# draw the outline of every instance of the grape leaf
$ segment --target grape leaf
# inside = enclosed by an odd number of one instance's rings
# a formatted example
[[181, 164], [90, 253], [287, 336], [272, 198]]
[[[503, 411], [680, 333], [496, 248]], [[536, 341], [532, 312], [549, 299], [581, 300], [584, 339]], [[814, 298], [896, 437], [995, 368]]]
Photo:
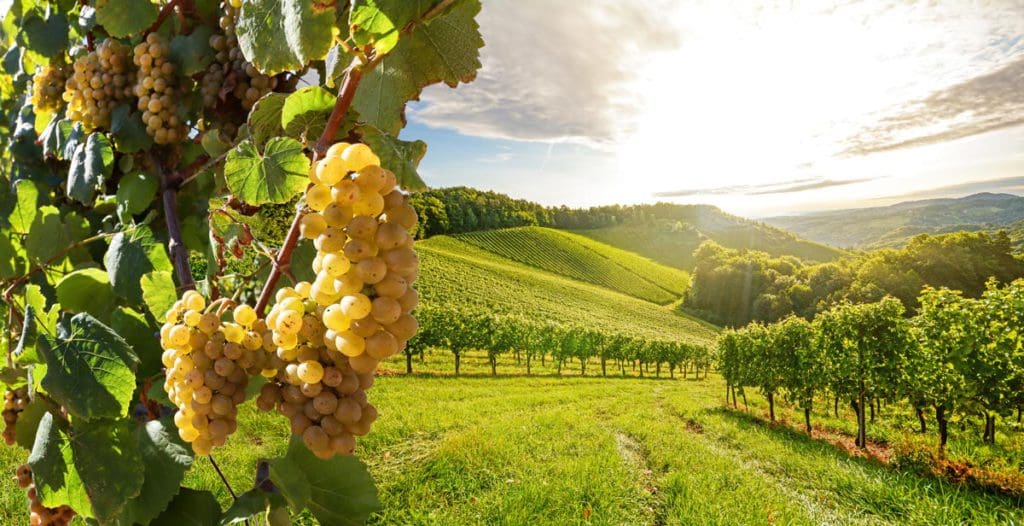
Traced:
[[252, 139], [257, 148], [262, 148], [266, 141], [273, 137], [282, 134], [282, 110], [288, 95], [271, 92], [257, 101], [250, 112], [248, 119], [248, 125]]
[[254, 488], [238, 496], [227, 511], [226, 510], [220, 519], [219, 526], [226, 526], [245, 522], [248, 518], [263, 514], [270, 507], [286, 506], [288, 502], [279, 494], [266, 492], [258, 488]]
[[141, 226], [130, 232], [119, 233], [112, 239], [104, 258], [104, 262], [115, 292], [133, 306], [143, 304], [143, 293], [140, 282], [143, 275], [155, 270], [171, 271], [172, 267], [163, 244], [158, 241], [148, 227]]
[[130, 216], [138, 214], [146, 210], [152, 204], [159, 186], [159, 182], [155, 177], [144, 172], [128, 173], [120, 179], [116, 196], [118, 213], [122, 216], [122, 221]]
[[284, 129], [286, 135], [301, 141], [309, 146], [317, 140], [324, 130], [328, 118], [335, 104], [336, 98], [333, 94], [318, 86], [309, 86], [301, 89], [287, 96], [281, 111], [281, 125]]
[[163, 419], [150, 421], [136, 427], [134, 432], [144, 467], [144, 481], [137, 497], [131, 501], [123, 514], [132, 520], [126, 521], [122, 516], [122, 522], [129, 523], [148, 524], [165, 510], [178, 493], [185, 473], [193, 464], [193, 456], [190, 447], [180, 439], [175, 426], [169, 416]]
[[27, 49], [33, 51], [46, 58], [55, 56], [62, 52], [68, 45], [68, 19], [62, 14], [51, 14], [45, 21], [37, 15], [30, 15], [23, 20], [18, 42]]
[[64, 406], [72, 415], [85, 420], [100, 418], [118, 418], [127, 414], [135, 386], [138, 358], [124, 340], [117, 333], [88, 314], [80, 313], [71, 318], [70, 333], [67, 338], [43, 336], [37, 341], [37, 348], [47, 367], [47, 373], [41, 384], [54, 401]]
[[24, 250], [20, 245], [20, 243], [13, 233], [6, 231], [0, 231], [0, 279], [8, 279], [20, 276], [25, 272]]
[[29, 234], [25, 240], [25, 248], [28, 258], [33, 262], [41, 264], [54, 257], [71, 243], [71, 239], [60, 217], [58, 209], [52, 206], [41, 206], [29, 230]]
[[349, 18], [350, 34], [359, 48], [372, 44], [377, 55], [384, 55], [394, 48], [398, 42], [401, 30], [408, 24], [427, 12], [441, 1], [438, 0], [356, 0], [353, 4]]
[[177, 67], [179, 74], [186, 76], [191, 76], [204, 70], [213, 62], [215, 54], [209, 44], [209, 40], [213, 33], [212, 28], [204, 25], [199, 27], [189, 35], [177, 35], [170, 41], [170, 59]]
[[15, 203], [9, 219], [13, 232], [23, 234], [28, 233], [37, 214], [39, 190], [33, 181], [23, 179], [15, 182]]
[[74, 128], [73, 122], [56, 113], [40, 137], [43, 148], [44, 155], [48, 157], [54, 157], [64, 160], [68, 142]]
[[108, 321], [115, 302], [115, 295], [109, 281], [107, 273], [100, 269], [94, 268], [85, 268], [67, 274], [56, 285], [57, 299], [64, 309], [73, 313], [86, 312], [103, 321]]
[[442, 15], [425, 24], [419, 25], [409, 34], [402, 37], [396, 46], [362, 82], [352, 105], [359, 113], [362, 120], [396, 137], [405, 123], [404, 110], [407, 101], [418, 98], [424, 87], [442, 81], [451, 87], [473, 80], [480, 66], [478, 49], [484, 45], [475, 18], [481, 7], [479, 0], [461, 0]]
[[149, 377], [159, 373], [162, 368], [161, 357], [163, 351], [160, 346], [158, 336], [159, 328], [151, 325], [144, 315], [126, 307], [116, 307], [110, 316], [110, 327], [125, 339], [139, 359], [140, 363], [137, 372], [137, 377]]
[[166, 510], [153, 521], [149, 526], [217, 526], [222, 511], [215, 497], [211, 492], [195, 490], [188, 488], [181, 488]]
[[254, 0], [243, 3], [236, 27], [238, 42], [245, 58], [264, 74], [273, 75], [284, 71], [301, 69], [307, 63], [325, 57], [333, 42], [333, 29], [336, 15], [334, 3], [322, 3], [305, 0]]
[[156, 21], [158, 14], [157, 7], [149, 0], [96, 0], [96, 21], [112, 36], [120, 38], [141, 32]]
[[365, 126], [361, 128], [363, 141], [377, 154], [381, 161], [381, 165], [394, 173], [401, 187], [407, 190], [414, 191], [425, 190], [427, 186], [419, 175], [417, 169], [418, 165], [426, 153], [427, 145], [422, 141], [404, 141], [394, 138], [372, 126]]
[[27, 450], [32, 450], [39, 424], [48, 411], [58, 409], [40, 397], [36, 397], [27, 405], [24, 411], [18, 414], [17, 424], [15, 427], [15, 438], [17, 444]]
[[114, 109], [111, 115], [111, 133], [118, 150], [123, 153], [131, 153], [149, 149], [153, 144], [153, 139], [147, 132], [140, 113], [132, 110], [130, 104], [121, 104]]
[[322, 460], [313, 455], [304, 444], [301, 438], [292, 436], [286, 456], [270, 460], [270, 478], [292, 506], [297, 509], [308, 508], [323, 526], [350, 525], [363, 525], [370, 515], [381, 508], [372, 478], [363, 463], [353, 456], [335, 456], [328, 460]]
[[284, 137], [274, 137], [268, 141], [262, 155], [249, 139], [242, 142], [228, 153], [224, 169], [224, 177], [231, 192], [246, 203], [257, 205], [268, 203], [286, 203], [304, 190], [308, 183], [309, 160], [303, 152], [302, 144], [293, 139]]
[[140, 283], [144, 302], [154, 317], [158, 322], [163, 322], [167, 311], [172, 307], [177, 298], [174, 282], [170, 271], [154, 271], [141, 276]]
[[113, 150], [109, 141], [104, 134], [97, 133], [91, 133], [84, 144], [79, 144], [73, 155], [67, 178], [67, 196], [87, 205], [92, 204], [96, 193], [106, 176], [110, 176], [113, 166]]
[[142, 459], [136, 439], [127, 420], [99, 420], [92, 422], [77, 421], [70, 431], [49, 411], [40, 421], [35, 442], [28, 460], [40, 499], [48, 507], [69, 505], [85, 518], [94, 518], [101, 524], [107, 524], [116, 519], [129, 500], [138, 494], [143, 484], [143, 472]]

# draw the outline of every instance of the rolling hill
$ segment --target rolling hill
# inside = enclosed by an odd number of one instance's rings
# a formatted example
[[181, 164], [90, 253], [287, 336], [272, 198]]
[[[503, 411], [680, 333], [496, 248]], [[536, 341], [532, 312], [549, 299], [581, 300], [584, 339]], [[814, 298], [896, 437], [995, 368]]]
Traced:
[[757, 250], [766, 252], [773, 256], [792, 255], [804, 260], [822, 262], [834, 260], [843, 255], [843, 251], [825, 245], [799, 238], [791, 233], [768, 225], [728, 214], [715, 207], [704, 205], [671, 205], [673, 214], [660, 218], [652, 225], [627, 222], [619, 225], [600, 228], [573, 230], [578, 234], [603, 243], [647, 257], [664, 264], [686, 270], [692, 269], [694, 261], [692, 255], [695, 249], [705, 240], [712, 240], [728, 248]]
[[660, 264], [630, 252], [569, 232], [539, 227], [521, 227], [516, 228], [475, 232], [454, 236], [459, 240], [498, 255], [532, 267], [577, 280], [591, 283], [658, 304], [669, 304], [683, 295], [689, 283], [689, 273]]
[[1020, 221], [1024, 220], [1024, 197], [1009, 194], [979, 193], [964, 197], [903, 202], [888, 206], [821, 212], [797, 216], [783, 216], [766, 219], [768, 223], [791, 231], [806, 238], [835, 246], [865, 249], [901, 246], [911, 237], [920, 233], [935, 234], [964, 230], [971, 231], [1010, 229], [1020, 229]]
[[423, 305], [450, 305], [483, 309], [493, 313], [526, 315], [541, 321], [551, 320], [583, 324], [638, 337], [662, 339], [671, 338], [697, 343], [711, 344], [716, 336], [717, 328], [710, 324], [655, 304], [594, 283], [599, 277], [593, 276], [583, 282], [507, 258], [458, 238], [447, 236], [436, 236], [416, 244], [422, 265], [418, 285]]

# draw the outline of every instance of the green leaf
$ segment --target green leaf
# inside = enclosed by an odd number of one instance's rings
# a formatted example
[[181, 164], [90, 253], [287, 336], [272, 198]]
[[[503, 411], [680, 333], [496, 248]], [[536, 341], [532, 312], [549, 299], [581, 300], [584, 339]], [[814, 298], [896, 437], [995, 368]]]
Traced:
[[64, 160], [68, 141], [71, 136], [74, 126], [73, 122], [68, 119], [63, 118], [61, 114], [55, 114], [40, 137], [42, 143], [44, 156], [52, 156]]
[[38, 329], [42, 332], [51, 336], [56, 334], [56, 324], [59, 317], [60, 305], [56, 303], [51, 305], [47, 311], [47, 300], [39, 286], [35, 284], [30, 284], [25, 287], [24, 294], [26, 309], [31, 306], [33, 310]]
[[377, 154], [381, 161], [381, 165], [394, 173], [400, 186], [406, 190], [415, 191], [424, 190], [428, 187], [418, 174], [417, 167], [426, 153], [427, 145], [422, 141], [404, 141], [394, 138], [378, 129], [371, 126], [365, 126], [361, 128], [363, 141]]
[[41, 398], [36, 397], [27, 405], [24, 411], [18, 414], [17, 424], [15, 427], [15, 434], [16, 444], [25, 449], [31, 451], [33, 447], [37, 431], [42, 418], [51, 410], [57, 409]]
[[0, 279], [8, 279], [20, 276], [25, 273], [25, 266], [24, 249], [21, 247], [16, 235], [10, 232], [4, 231], [0, 231]]
[[37, 53], [42, 57], [52, 57], [61, 53], [68, 46], [68, 19], [62, 14], [54, 14], [45, 20], [35, 15], [30, 15], [23, 20], [18, 40], [24, 47]]
[[118, 150], [123, 153], [130, 153], [147, 150], [153, 145], [153, 138], [146, 132], [146, 128], [141, 118], [141, 113], [133, 110], [130, 104], [121, 104], [114, 109], [111, 116], [111, 133]]
[[131, 523], [148, 524], [165, 510], [178, 493], [185, 473], [193, 464], [193, 456], [190, 447], [179, 438], [175, 425], [168, 416], [163, 419], [150, 421], [135, 428], [135, 435], [144, 468], [144, 481], [138, 496], [130, 502], [125, 514], [131, 518]]
[[220, 519], [219, 526], [226, 526], [245, 522], [246, 519], [266, 512], [271, 500], [272, 495], [257, 488], [254, 488], [240, 495], [224, 513]]
[[248, 117], [248, 125], [252, 139], [257, 148], [262, 148], [270, 138], [280, 135], [283, 130], [282, 125], [282, 110], [288, 95], [270, 92], [255, 103]]
[[281, 123], [287, 135], [309, 145], [315, 142], [323, 132], [328, 118], [336, 102], [336, 97], [326, 90], [318, 86], [310, 86], [299, 90], [287, 96], [281, 111]]
[[166, 510], [152, 522], [149, 526], [217, 526], [222, 511], [214, 495], [208, 491], [202, 491], [185, 488], [181, 488]]
[[286, 456], [270, 461], [270, 478], [292, 506], [297, 509], [308, 508], [322, 526], [351, 525], [363, 525], [370, 515], [381, 508], [374, 483], [364, 464], [353, 456], [336, 456], [328, 460], [319, 459], [308, 450], [300, 438], [292, 436]]
[[30, 261], [39, 264], [46, 263], [50, 258], [54, 257], [71, 243], [70, 237], [61, 218], [57, 208], [50, 206], [43, 206], [39, 208], [25, 241], [25, 250]]
[[262, 155], [248, 139], [242, 142], [227, 155], [224, 171], [224, 176], [231, 192], [246, 203], [255, 205], [287, 202], [304, 190], [308, 183], [309, 160], [303, 152], [302, 144], [292, 138], [274, 137], [268, 141]]
[[112, 329], [125, 339], [140, 361], [137, 373], [137, 377], [149, 377], [159, 373], [163, 366], [161, 362], [162, 349], [159, 344], [159, 328], [150, 324], [144, 315], [126, 307], [117, 307], [110, 316], [110, 325]]
[[100, 269], [94, 268], [87, 268], [72, 272], [64, 276], [56, 285], [57, 299], [64, 309], [73, 313], [86, 312], [103, 321], [109, 321], [111, 311], [115, 303], [115, 295], [108, 278], [107, 273]]
[[26, 234], [28, 233], [36, 216], [39, 203], [39, 192], [34, 182], [24, 179], [15, 182], [15, 196], [16, 196], [14, 208], [9, 219], [12, 229], [15, 233]]
[[132, 231], [119, 233], [112, 239], [104, 258], [104, 262], [115, 292], [131, 304], [138, 305], [143, 303], [143, 293], [140, 282], [143, 275], [155, 270], [172, 270], [172, 266], [163, 245], [154, 236], [149, 227], [141, 226]]
[[144, 479], [142, 459], [135, 436], [127, 420], [101, 420], [93, 422], [76, 422], [71, 431], [64, 429], [52, 413], [47, 413], [41, 420], [29, 460], [38, 494], [45, 506], [52, 507], [69, 505], [85, 518], [94, 518], [101, 524], [111, 523], [119, 515], [130, 499], [139, 494]]
[[218, 157], [228, 151], [232, 145], [228, 142], [222, 140], [219, 130], [213, 129], [202, 135], [201, 144], [204, 150], [209, 157], [214, 158]]
[[155, 177], [144, 172], [129, 173], [121, 178], [116, 195], [118, 213], [122, 216], [122, 221], [130, 216], [142, 213], [149, 208], [152, 204], [159, 188], [159, 182]]
[[356, 0], [351, 9], [349, 20], [351, 35], [358, 47], [373, 45], [378, 56], [386, 54], [398, 43], [400, 32], [406, 25], [415, 20], [422, 14], [426, 13], [440, 1], [436, 0]]
[[109, 141], [104, 134], [93, 133], [88, 136], [85, 144], [79, 144], [73, 155], [67, 178], [67, 196], [87, 205], [91, 205], [95, 198], [95, 194], [105, 178], [110, 175], [113, 165], [113, 150]]
[[54, 401], [64, 406], [72, 415], [87, 420], [99, 418], [118, 418], [127, 414], [135, 387], [138, 359], [129, 346], [117, 333], [88, 314], [76, 314], [70, 321], [70, 334], [68, 338], [41, 337], [37, 344], [39, 352], [47, 365], [47, 373], [41, 384]]
[[157, 7], [149, 0], [96, 0], [96, 21], [112, 36], [120, 38], [138, 33], [149, 27], [157, 19], [158, 13]]
[[140, 283], [144, 302], [150, 312], [158, 322], [163, 322], [167, 312], [173, 305], [177, 298], [176, 288], [170, 271], [153, 271], [142, 276]]
[[236, 28], [239, 45], [245, 58], [264, 74], [271, 75], [290, 70], [298, 70], [308, 63], [325, 57], [333, 42], [333, 31], [336, 14], [334, 3], [322, 3], [305, 0], [254, 0], [243, 3]]
[[35, 363], [40, 361], [35, 350], [35, 343], [38, 336], [35, 310], [32, 305], [26, 305], [24, 311], [24, 320], [22, 326], [21, 332], [16, 345], [12, 353], [16, 363]]
[[209, 26], [201, 25], [189, 35], [177, 35], [170, 41], [170, 59], [177, 67], [179, 74], [186, 76], [191, 76], [204, 70], [211, 64], [215, 57], [208, 41], [213, 34], [213, 30]]
[[407, 101], [418, 98], [423, 88], [434, 83], [443, 82], [452, 87], [473, 80], [480, 66], [479, 49], [484, 45], [475, 18], [480, 9], [480, 0], [461, 0], [442, 15], [425, 24], [419, 25], [409, 34], [403, 36], [395, 47], [370, 74], [363, 79], [354, 99], [353, 108], [357, 110], [362, 120], [395, 137], [405, 124], [404, 109]]

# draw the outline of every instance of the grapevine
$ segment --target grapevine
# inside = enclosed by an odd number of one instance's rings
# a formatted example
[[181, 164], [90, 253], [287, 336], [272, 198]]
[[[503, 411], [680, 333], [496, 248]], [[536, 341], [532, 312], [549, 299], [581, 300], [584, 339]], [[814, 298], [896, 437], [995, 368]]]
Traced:
[[[322, 525], [364, 523], [380, 505], [372, 479], [356, 452], [356, 438], [368, 434], [378, 415], [369, 395], [380, 360], [400, 352], [417, 330], [417, 259], [410, 234], [417, 221], [407, 196], [426, 187], [416, 170], [426, 145], [400, 139], [405, 103], [439, 81], [453, 87], [473, 79], [480, 65], [479, 0], [433, 0], [401, 9], [364, 2], [319, 3], [259, 0], [130, 2], [125, 0], [42, 3], [14, 0], [4, 18], [1, 104], [6, 130], [0, 164], [0, 192], [5, 212], [0, 218], [0, 320], [8, 352], [0, 373], [5, 392], [5, 443], [30, 450], [19, 479], [29, 490], [31, 524], [63, 524], [72, 516], [96, 525], [171, 523], [194, 506], [193, 497], [217, 501], [210, 488], [187, 490], [181, 487], [193, 463], [211, 463], [231, 495], [248, 507], [230, 515], [283, 518], [309, 510]], [[240, 414], [256, 382], [265, 382], [254, 405], [286, 416], [277, 422], [295, 435], [266, 461], [280, 466], [302, 464], [302, 481], [272, 469], [249, 494], [235, 493], [213, 457], [238, 435]], [[268, 227], [287, 205], [295, 213], [287, 233]], [[203, 524], [220, 524], [229, 512], [218, 503]], [[383, 98], [393, 102], [374, 115], [370, 101]], [[423, 45], [452, 30], [442, 46]], [[408, 79], [400, 86], [381, 82], [384, 77]], [[222, 258], [226, 246], [235, 258]]]
[[77, 514], [70, 506], [63, 505], [56, 508], [48, 508], [42, 504], [37, 490], [34, 484], [31, 467], [27, 464], [22, 464], [17, 469], [15, 478], [19, 487], [25, 490], [29, 503], [29, 525], [34, 526], [67, 526]]

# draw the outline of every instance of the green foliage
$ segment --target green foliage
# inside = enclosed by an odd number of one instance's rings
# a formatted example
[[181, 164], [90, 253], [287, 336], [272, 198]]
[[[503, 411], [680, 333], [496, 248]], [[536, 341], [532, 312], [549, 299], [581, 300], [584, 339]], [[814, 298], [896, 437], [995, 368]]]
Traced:
[[[453, 86], [472, 79], [479, 65], [478, 1], [396, 3], [330, 3], [299, 1], [194, 2], [119, 0], [58, 1], [12, 0], [2, 11], [0, 92], [0, 328], [12, 354], [0, 377], [6, 387], [28, 385], [32, 400], [20, 418], [13, 439], [32, 450], [30, 459], [40, 496], [47, 506], [68, 505], [91, 524], [219, 524], [222, 509], [211, 493], [181, 488], [192, 466], [192, 454], [168, 418], [167, 397], [151, 396], [165, 382], [158, 326], [183, 289], [198, 287], [204, 294], [247, 301], [263, 284], [273, 256], [279, 252], [308, 182], [313, 143], [364, 138], [407, 190], [425, 186], [416, 171], [427, 145], [398, 140], [405, 104], [428, 85], [443, 81]], [[364, 523], [374, 508], [376, 488], [354, 458], [330, 463], [292, 453], [276, 462], [276, 473], [300, 470], [289, 479], [291, 508], [280, 498], [268, 498], [278, 517], [307, 508], [325, 524]], [[313, 251], [307, 242], [295, 250], [289, 275], [308, 280]], [[386, 112], [363, 120], [345, 105], [353, 96], [360, 101], [387, 100]], [[366, 82], [344, 96], [336, 90], [335, 73], [348, 70]], [[63, 82], [64, 100], [41, 102], [31, 94]], [[338, 131], [324, 134], [331, 113], [343, 110]], [[356, 496], [347, 507], [333, 501], [340, 491]], [[319, 85], [296, 90], [299, 79], [317, 79]], [[295, 493], [294, 483], [306, 476], [306, 493]], [[188, 276], [193, 261], [200, 272]]]

